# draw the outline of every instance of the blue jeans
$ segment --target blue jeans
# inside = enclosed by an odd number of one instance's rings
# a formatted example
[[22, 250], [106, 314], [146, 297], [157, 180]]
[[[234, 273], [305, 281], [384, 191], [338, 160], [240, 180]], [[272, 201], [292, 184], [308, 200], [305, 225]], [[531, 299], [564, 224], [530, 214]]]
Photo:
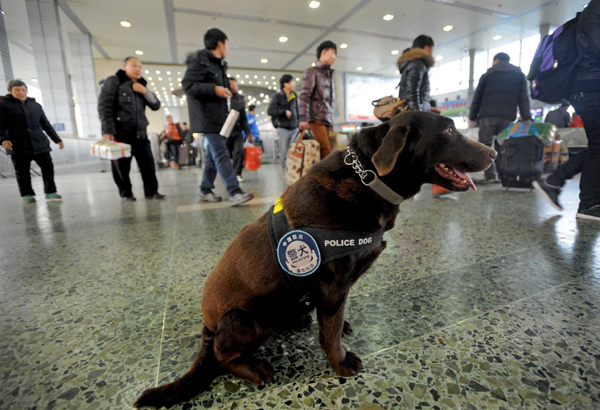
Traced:
[[214, 182], [218, 173], [221, 177], [226, 187], [230, 197], [238, 193], [244, 192], [240, 188], [232, 165], [229, 157], [229, 153], [225, 142], [225, 138], [218, 134], [214, 133], [203, 134], [208, 141], [202, 181], [200, 188], [201, 194], [206, 194], [210, 192], [214, 189]]

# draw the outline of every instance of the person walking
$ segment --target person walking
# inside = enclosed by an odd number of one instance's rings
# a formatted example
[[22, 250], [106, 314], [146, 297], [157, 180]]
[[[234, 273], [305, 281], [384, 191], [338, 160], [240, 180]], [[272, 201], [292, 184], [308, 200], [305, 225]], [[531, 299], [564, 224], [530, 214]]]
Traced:
[[238, 120], [234, 126], [229, 137], [226, 141], [226, 145], [233, 162], [233, 166], [238, 182], [245, 182], [242, 176], [242, 172], [244, 167], [244, 142], [243, 131], [248, 135], [251, 133], [248, 123], [245, 108], [245, 101], [242, 95], [238, 93], [239, 89], [238, 88], [237, 81], [233, 78], [229, 78], [229, 87], [232, 93], [232, 95], [230, 103], [231, 109], [236, 110], [239, 114]]
[[22, 199], [26, 203], [36, 202], [35, 195], [31, 182], [30, 166], [32, 161], [36, 162], [41, 169], [44, 185], [45, 199], [50, 200], [61, 200], [62, 196], [58, 194], [54, 179], [54, 169], [50, 153], [51, 149], [48, 141], [48, 137], [54, 142], [59, 145], [59, 149], [64, 149], [64, 144], [47, 119], [41, 105], [33, 98], [27, 97], [28, 87], [22, 80], [12, 80], [7, 83], [8, 95], [0, 97], [0, 142], [11, 157], [15, 170], [16, 177]]
[[[531, 122], [530, 105], [527, 87], [527, 80], [520, 68], [510, 64], [510, 58], [508, 54], [502, 52], [494, 55], [492, 67], [480, 78], [471, 106], [469, 116], [471, 128], [479, 116], [480, 120], [479, 141], [488, 147], [492, 147], [497, 136], [517, 118], [517, 106], [523, 121]], [[484, 172], [485, 179], [478, 184], [496, 183], [500, 182], [495, 163]]]
[[166, 144], [169, 150], [170, 154], [170, 166], [173, 168], [180, 169], [179, 160], [179, 148], [183, 141], [184, 131], [179, 123], [174, 123], [173, 118], [171, 115], [166, 116], [167, 124], [165, 128], [165, 132]]
[[260, 139], [260, 132], [258, 128], [256, 113], [256, 105], [252, 104], [248, 106], [248, 111], [246, 115], [250, 131], [250, 134], [247, 134], [244, 130], [243, 133], [245, 140], [250, 142], [256, 145], [262, 145], [262, 141]]
[[268, 109], [268, 115], [272, 117], [273, 122], [276, 126], [279, 139], [280, 154], [282, 167], [284, 172], [286, 167], [286, 159], [291, 139], [298, 130], [299, 121], [298, 120], [298, 99], [294, 91], [296, 85], [292, 75], [286, 74], [280, 78], [280, 88], [273, 97]]
[[564, 100], [561, 103], [560, 107], [556, 109], [549, 112], [546, 116], [544, 123], [549, 123], [554, 125], [559, 128], [566, 128], [570, 126], [571, 120], [571, 116], [567, 110], [571, 104], [568, 101]]
[[213, 193], [215, 179], [218, 173], [221, 177], [227, 189], [232, 206], [236, 206], [252, 199], [254, 195], [245, 192], [241, 189], [234, 170], [230, 160], [224, 137], [219, 134], [228, 115], [228, 100], [232, 97], [227, 76], [227, 64], [224, 60], [228, 52], [228, 39], [224, 32], [214, 27], [206, 32], [204, 38], [205, 49], [199, 50], [188, 55], [186, 59], [187, 68], [182, 82], [187, 98], [190, 116], [191, 133], [203, 133], [208, 142], [202, 180], [200, 187], [200, 200], [206, 202], [218, 202], [223, 199]]
[[299, 129], [304, 130], [310, 127], [314, 135], [316, 141], [319, 142], [321, 151], [321, 159], [326, 158], [331, 152], [331, 145], [329, 139], [329, 134], [333, 131], [334, 119], [333, 100], [335, 92], [334, 90], [333, 73], [331, 66], [336, 60], [337, 46], [331, 41], [324, 41], [318, 46], [316, 54], [317, 60], [314, 66], [309, 68], [304, 72], [302, 90], [300, 94], [299, 109]]
[[571, 101], [576, 111], [581, 117], [588, 140], [588, 149], [581, 152], [570, 159], [547, 178], [533, 183], [534, 188], [544, 196], [556, 209], [563, 210], [558, 200], [564, 181], [581, 172], [580, 189], [580, 201], [576, 217], [579, 218], [600, 221], [600, 118], [598, 114], [600, 110], [600, 0], [592, 0], [583, 11], [578, 20], [576, 32], [577, 47], [584, 57], [575, 69], [575, 80], [572, 90], [572, 96]]
[[399, 88], [399, 97], [407, 100], [408, 105], [408, 109], [418, 111], [431, 111], [429, 69], [434, 66], [435, 61], [432, 56], [435, 43], [431, 37], [425, 35], [421, 35], [414, 39], [414, 40], [411, 48], [405, 50], [399, 58], [397, 64], [401, 77]]
[[[164, 199], [165, 195], [158, 193], [158, 182], [156, 176], [155, 164], [147, 134], [148, 121], [145, 115], [146, 105], [156, 112], [160, 108], [161, 104], [155, 95], [146, 88], [147, 81], [142, 77], [142, 64], [140, 60], [134, 57], [128, 57], [123, 60], [123, 67], [113, 76], [108, 77], [104, 82], [98, 99], [98, 110], [101, 122], [103, 137], [110, 140], [125, 143], [131, 145], [132, 156], [136, 158], [144, 184], [145, 199]], [[129, 175], [131, 166], [132, 157], [111, 161], [112, 174], [122, 199], [126, 201], [135, 201], [132, 191], [132, 187]]]

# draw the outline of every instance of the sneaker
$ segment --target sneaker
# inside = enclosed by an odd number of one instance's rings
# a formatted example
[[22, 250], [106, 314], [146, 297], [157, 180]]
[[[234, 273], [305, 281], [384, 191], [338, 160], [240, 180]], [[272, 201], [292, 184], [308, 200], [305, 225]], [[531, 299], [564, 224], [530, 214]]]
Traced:
[[245, 193], [241, 192], [239, 193], [234, 195], [229, 198], [230, 204], [234, 207], [249, 201], [254, 198], [254, 195], [250, 193]]
[[501, 182], [499, 178], [497, 177], [493, 177], [489, 178], [487, 177], [477, 182], [477, 185], [483, 185], [499, 183]]
[[22, 199], [25, 203], [35, 203], [36, 201], [35, 197], [31, 195], [25, 195], [27, 196], [23, 196]]
[[244, 178], [240, 175], [237, 175], [237, 179], [239, 183], [244, 182]]
[[57, 201], [62, 200], [62, 196], [56, 193], [48, 193], [50, 194], [45, 194], [45, 196], [46, 200], [51, 201]]
[[179, 164], [175, 162], [171, 162], [170, 166], [173, 168], [177, 169], [177, 170], [181, 169], [180, 165]]
[[167, 196], [159, 193], [157, 193], [155, 194], [150, 196], [146, 196], [146, 199], [151, 200], [153, 199], [160, 200], [164, 199]]
[[583, 210], [579, 209], [576, 215], [577, 219], [578, 218], [593, 220], [600, 221], [600, 205], [596, 205], [592, 207], [585, 210]]
[[548, 203], [556, 209], [562, 211], [563, 209], [558, 200], [558, 198], [561, 192], [561, 188], [551, 185], [547, 183], [547, 179], [541, 179], [532, 183], [535, 190], [542, 194], [544, 198], [548, 201]]
[[218, 196], [217, 196], [212, 192], [210, 192], [205, 194], [201, 193], [200, 193], [199, 197], [202, 202], [221, 202], [222, 200], [222, 198]]
[[125, 196], [127, 197], [122, 197], [122, 200], [125, 201], [136, 201], [136, 198], [133, 196]]

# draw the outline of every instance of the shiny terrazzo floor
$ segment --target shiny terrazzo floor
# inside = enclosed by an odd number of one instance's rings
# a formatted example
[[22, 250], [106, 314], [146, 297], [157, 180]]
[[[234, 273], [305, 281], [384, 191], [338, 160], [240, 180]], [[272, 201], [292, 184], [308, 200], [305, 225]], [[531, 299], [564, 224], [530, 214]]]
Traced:
[[[395, 229], [386, 234], [387, 250], [353, 289], [345, 315], [355, 330], [343, 343], [363, 358], [365, 371], [353, 379], [343, 379], [331, 371], [319, 347], [317, 326], [279, 335], [257, 353], [271, 361], [279, 379], [263, 388], [231, 376], [219, 377], [208, 391], [177, 409], [199, 408], [238, 409], [377, 409], [400, 408], [465, 409], [585, 409], [600, 408], [600, 223], [576, 220], [578, 181], [569, 182], [562, 197], [566, 212], [558, 213], [531, 191], [503, 191], [500, 186], [482, 187], [479, 191], [433, 199], [428, 189], [404, 204]], [[143, 201], [139, 175], [134, 176], [137, 203], [121, 203], [109, 173], [61, 173], [56, 180], [65, 202], [21, 204], [14, 179], [0, 181], [0, 409], [127, 409], [142, 389], [169, 381], [185, 372], [199, 348], [202, 319], [199, 297], [203, 281], [240, 228], [262, 214], [285, 188], [278, 166], [265, 165], [256, 173], [247, 173], [245, 188], [260, 197], [247, 206], [232, 209], [226, 205], [199, 205], [197, 199], [198, 169], [159, 171], [161, 191], [169, 196], [165, 201]], [[37, 177], [33, 188], [42, 193], [41, 180]]]

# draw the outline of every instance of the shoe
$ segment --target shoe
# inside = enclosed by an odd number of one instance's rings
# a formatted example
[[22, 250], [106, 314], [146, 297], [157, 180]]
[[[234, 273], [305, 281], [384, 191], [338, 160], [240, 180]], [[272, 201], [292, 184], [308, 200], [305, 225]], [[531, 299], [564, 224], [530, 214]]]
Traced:
[[22, 199], [25, 203], [35, 203], [36, 201], [35, 197], [31, 195], [25, 195], [27, 196], [23, 196]]
[[48, 193], [50, 194], [45, 194], [45, 196], [46, 200], [51, 201], [57, 201], [62, 200], [62, 196], [56, 193]]
[[547, 183], [547, 179], [542, 179], [535, 181], [532, 184], [535, 190], [542, 194], [549, 204], [559, 211], [564, 211], [558, 200], [558, 198], [561, 192], [561, 188], [551, 185]]
[[122, 200], [125, 201], [136, 201], [136, 198], [133, 196], [129, 196], [127, 197], [122, 197]]
[[157, 193], [155, 194], [150, 196], [146, 196], [146, 199], [151, 200], [153, 199], [160, 200], [164, 199], [167, 196], [159, 193]]
[[577, 219], [578, 218], [593, 220], [600, 221], [600, 205], [596, 205], [594, 206], [589, 208], [585, 210], [583, 210], [579, 209], [576, 215]]
[[202, 202], [221, 202], [222, 200], [222, 198], [218, 196], [217, 196], [212, 192], [210, 192], [206, 194], [200, 193], [199, 197]]
[[170, 166], [173, 168], [177, 169], [177, 170], [181, 169], [180, 165], [179, 164], [175, 162], [171, 162]]
[[239, 183], [244, 182], [244, 178], [240, 175], [237, 175], [237, 179]]
[[501, 182], [499, 178], [498, 177], [494, 177], [488, 178], [486, 176], [486, 178], [477, 182], [477, 185], [483, 185], [499, 183]]
[[232, 207], [234, 207], [249, 201], [254, 198], [254, 195], [250, 193], [245, 193], [241, 192], [239, 193], [234, 195], [229, 198]]

